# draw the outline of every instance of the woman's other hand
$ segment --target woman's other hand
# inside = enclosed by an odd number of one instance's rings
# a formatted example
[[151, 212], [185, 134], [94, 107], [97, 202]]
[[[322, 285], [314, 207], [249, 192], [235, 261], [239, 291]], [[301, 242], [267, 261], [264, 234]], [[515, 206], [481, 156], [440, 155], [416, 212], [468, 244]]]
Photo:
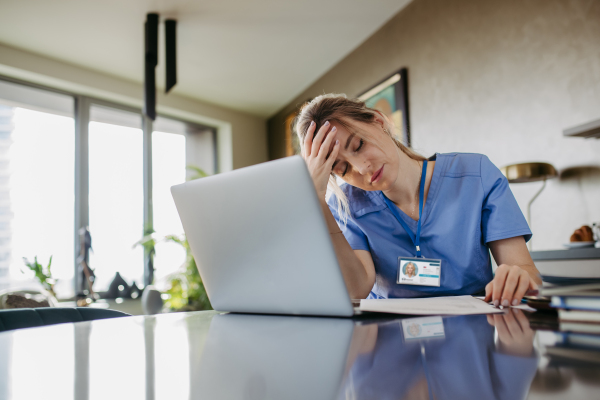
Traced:
[[507, 354], [525, 357], [531, 356], [533, 352], [533, 341], [535, 333], [530, 327], [529, 321], [522, 311], [517, 309], [510, 309], [504, 314], [495, 314], [487, 316], [488, 324], [495, 326], [498, 333], [498, 347], [501, 352]]
[[310, 174], [316, 189], [319, 199], [324, 200], [327, 188], [328, 181], [332, 170], [333, 164], [339, 151], [339, 141], [335, 140], [337, 129], [335, 126], [333, 128], [327, 120], [314, 136], [316, 126], [313, 120], [308, 128], [302, 151], [302, 156], [306, 162]]
[[537, 285], [532, 279], [530, 275], [527, 271], [516, 265], [510, 265], [502, 264], [496, 270], [494, 279], [485, 287], [486, 296], [485, 301], [493, 303], [496, 307], [500, 305], [506, 307], [511, 305], [515, 306], [519, 304], [525, 294], [529, 290], [537, 290]]

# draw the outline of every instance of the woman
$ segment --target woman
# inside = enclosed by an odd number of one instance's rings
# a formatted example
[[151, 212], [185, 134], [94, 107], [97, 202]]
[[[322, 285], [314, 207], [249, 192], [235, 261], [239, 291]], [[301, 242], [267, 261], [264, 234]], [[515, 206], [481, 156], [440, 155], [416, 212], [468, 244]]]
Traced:
[[405, 265], [405, 273], [406, 277], [411, 278], [412, 278], [415, 276], [416, 276], [415, 268], [415, 264], [410, 262]]
[[[505, 306], [518, 304], [528, 289], [536, 289], [541, 280], [526, 247], [531, 233], [503, 175], [485, 156], [476, 154], [436, 154], [428, 160], [401, 144], [393, 133], [393, 127], [382, 113], [366, 107], [362, 101], [348, 99], [343, 95], [321, 95], [303, 107], [297, 119], [295, 128], [300, 140], [302, 152], [320, 200], [339, 263], [351, 298], [380, 298], [475, 294], [485, 291], [486, 301]], [[420, 286], [397, 284], [398, 258], [417, 256], [439, 261], [442, 266], [438, 286]], [[499, 266], [493, 277], [489, 249]], [[328, 184], [334, 193], [327, 202], [325, 198]], [[347, 183], [338, 187], [336, 177]]]

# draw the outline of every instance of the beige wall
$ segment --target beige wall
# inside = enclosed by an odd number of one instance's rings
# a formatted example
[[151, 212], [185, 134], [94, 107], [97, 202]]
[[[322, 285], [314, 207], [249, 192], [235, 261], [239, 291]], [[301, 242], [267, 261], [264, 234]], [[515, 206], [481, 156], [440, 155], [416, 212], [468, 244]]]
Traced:
[[[221, 171], [225, 171], [267, 161], [266, 123], [265, 119], [173, 94], [167, 95], [159, 92], [157, 98], [157, 111], [161, 113], [212, 126], [218, 129], [219, 161]], [[0, 44], [0, 75], [7, 76], [79, 94], [86, 95], [135, 107], [142, 108], [143, 87], [139, 84], [78, 67]]]
[[[415, 0], [354, 51], [307, 89], [269, 121], [270, 158], [284, 156], [283, 118], [302, 102], [324, 92], [340, 92], [354, 96], [404, 66], [409, 68], [409, 104], [414, 148], [426, 156], [436, 152], [474, 152], [486, 154], [498, 166], [519, 162], [536, 161], [550, 162], [558, 169], [583, 165], [600, 165], [600, 141], [562, 137], [562, 129], [600, 118], [600, 2], [593, 0]], [[551, 181], [533, 206], [534, 250], [561, 248], [575, 228], [595, 221], [600, 222], [600, 169], [576, 178]], [[510, 185], [523, 211], [541, 183]]]

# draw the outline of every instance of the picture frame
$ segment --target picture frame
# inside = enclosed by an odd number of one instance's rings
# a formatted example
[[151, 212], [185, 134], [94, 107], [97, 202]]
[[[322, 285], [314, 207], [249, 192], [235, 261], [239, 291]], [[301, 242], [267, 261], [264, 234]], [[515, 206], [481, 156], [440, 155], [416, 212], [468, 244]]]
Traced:
[[358, 98], [366, 103], [367, 107], [376, 109], [388, 117], [394, 124], [400, 135], [401, 140], [407, 147], [411, 147], [411, 143], [408, 92], [408, 71], [405, 66], [399, 70], [368, 89], [359, 94]]
[[294, 130], [294, 124], [295, 120], [298, 115], [299, 111], [297, 110], [288, 115], [285, 119], [285, 136], [286, 156], [300, 155], [300, 145], [299, 140]]

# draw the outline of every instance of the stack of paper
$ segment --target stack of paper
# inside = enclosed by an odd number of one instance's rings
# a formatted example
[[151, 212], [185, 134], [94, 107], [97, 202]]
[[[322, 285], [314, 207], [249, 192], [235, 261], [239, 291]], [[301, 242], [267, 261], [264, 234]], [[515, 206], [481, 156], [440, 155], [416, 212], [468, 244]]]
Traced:
[[503, 313], [504, 311], [471, 296], [449, 296], [447, 297], [417, 298], [397, 299], [362, 299], [359, 307], [361, 311], [377, 312], [416, 315], [463, 315], [480, 314]]

